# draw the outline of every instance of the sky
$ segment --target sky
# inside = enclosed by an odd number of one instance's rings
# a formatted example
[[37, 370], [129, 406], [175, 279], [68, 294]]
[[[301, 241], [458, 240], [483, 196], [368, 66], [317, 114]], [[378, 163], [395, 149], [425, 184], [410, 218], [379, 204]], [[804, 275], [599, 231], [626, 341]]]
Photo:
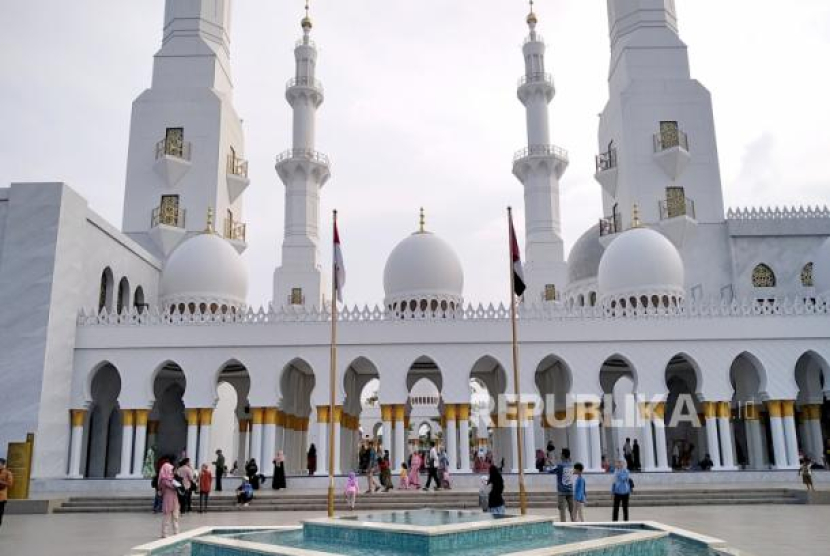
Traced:
[[[347, 304], [382, 303], [384, 263], [394, 246], [417, 228], [419, 206], [426, 210], [427, 228], [453, 244], [465, 269], [465, 299], [474, 302], [507, 302], [505, 207], [516, 206], [518, 225], [523, 225], [522, 186], [511, 174], [512, 154], [526, 144], [523, 108], [516, 97], [516, 80], [524, 71], [520, 47], [526, 33], [527, 2], [517, 0], [312, 0], [313, 37], [319, 46], [318, 76], [325, 85], [326, 99], [318, 114], [318, 149], [332, 158], [332, 178], [322, 190], [321, 258], [327, 266], [331, 256], [330, 213], [337, 207], [347, 271]], [[27, 181], [65, 181], [87, 198], [91, 207], [117, 226], [121, 221], [131, 101], [151, 84], [152, 56], [160, 48], [164, 0], [32, 0], [3, 3], [4, 32], [0, 36], [0, 185]], [[713, 95], [724, 195], [728, 207], [827, 204], [830, 199], [830, 71], [830, 3], [825, 0], [677, 0], [681, 37], [689, 45], [692, 73]], [[275, 155], [291, 146], [291, 113], [283, 89], [294, 71], [293, 46], [300, 33], [303, 0], [235, 0], [231, 34], [236, 109], [244, 120], [251, 184], [244, 196], [249, 246], [244, 256], [250, 272], [250, 303], [257, 306], [272, 299], [273, 269], [278, 265], [283, 224], [283, 187], [273, 168]], [[557, 95], [550, 107], [553, 142], [569, 151], [571, 163], [561, 182], [563, 233], [567, 248], [601, 216], [600, 186], [593, 178], [598, 117], [607, 99], [608, 38], [606, 4], [600, 0], [536, 0], [539, 28], [548, 43], [547, 66], [556, 81]]]

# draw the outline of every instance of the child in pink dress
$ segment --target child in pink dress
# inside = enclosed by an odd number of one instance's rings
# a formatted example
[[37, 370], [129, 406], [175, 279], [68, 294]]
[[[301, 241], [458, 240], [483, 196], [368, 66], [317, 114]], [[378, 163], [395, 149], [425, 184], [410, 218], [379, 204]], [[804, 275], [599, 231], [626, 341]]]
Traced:
[[401, 466], [399, 484], [399, 489], [404, 490], [409, 489], [409, 485], [408, 472], [406, 463], [402, 463]]
[[422, 460], [420, 455], [417, 451], [412, 454], [410, 462], [411, 466], [409, 473], [408, 483], [410, 488], [414, 488], [416, 489], [420, 488], [420, 479], [419, 474]]
[[350, 472], [347, 481], [345, 492], [345, 497], [350, 509], [354, 510], [356, 502], [356, 498], [359, 490], [358, 483], [357, 479], [354, 472]]

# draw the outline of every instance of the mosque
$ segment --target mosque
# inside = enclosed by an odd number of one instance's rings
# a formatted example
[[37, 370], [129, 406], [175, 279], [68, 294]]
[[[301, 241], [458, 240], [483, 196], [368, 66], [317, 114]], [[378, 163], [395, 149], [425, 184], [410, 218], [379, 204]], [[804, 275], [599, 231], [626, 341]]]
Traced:
[[[166, 0], [162, 47], [155, 56], [152, 83], [133, 103], [122, 230], [92, 211], [86, 200], [64, 183], [15, 183], [0, 189], [0, 453], [33, 433], [32, 483], [34, 491], [139, 488], [146, 452], [185, 454], [198, 463], [212, 461], [215, 448], [222, 448], [229, 461], [256, 458], [265, 470], [278, 450], [285, 450], [289, 472], [303, 474], [307, 448], [314, 443], [323, 469], [332, 419], [335, 469], [340, 474], [357, 466], [357, 444], [365, 436], [381, 439], [397, 467], [424, 436], [441, 439], [457, 474], [469, 473], [476, 450], [489, 450], [515, 472], [518, 465], [517, 430], [525, 431], [525, 465], [532, 469], [535, 450], [545, 445], [568, 446], [591, 473], [619, 454], [625, 437], [639, 440], [644, 471], [657, 474], [677, 470], [676, 453], [710, 454], [716, 470], [740, 473], [794, 469], [803, 454], [819, 460], [830, 432], [830, 212], [827, 208], [724, 209], [711, 95], [690, 73], [687, 47], [680, 38], [674, 0], [607, 0], [610, 40], [609, 98], [600, 116], [595, 179], [602, 192], [602, 211], [566, 257], [561, 230], [560, 183], [570, 162], [566, 151], [552, 144], [548, 109], [556, 94], [536, 16], [530, 12], [517, 94], [527, 113], [527, 147], [514, 154], [512, 172], [524, 188], [524, 292], [518, 311], [521, 363], [518, 386], [512, 380], [509, 310], [502, 304], [471, 306], [464, 301], [464, 270], [450, 243], [421, 226], [387, 255], [382, 305], [339, 308], [335, 412], [329, 412], [330, 268], [321, 259], [320, 199], [332, 170], [328, 156], [315, 148], [316, 112], [325, 99], [308, 12], [295, 50], [296, 70], [284, 93], [293, 114], [293, 144], [276, 158], [276, 173], [285, 186], [285, 223], [280, 267], [275, 268], [273, 298], [267, 309], [247, 306], [247, 270], [240, 257], [247, 244], [243, 207], [248, 178], [242, 122], [234, 109], [230, 57], [231, 0]], [[515, 404], [487, 404], [518, 387], [529, 410], [519, 423]], [[670, 417], [685, 398], [690, 419], [676, 424]], [[607, 419], [633, 412], [634, 420]]]

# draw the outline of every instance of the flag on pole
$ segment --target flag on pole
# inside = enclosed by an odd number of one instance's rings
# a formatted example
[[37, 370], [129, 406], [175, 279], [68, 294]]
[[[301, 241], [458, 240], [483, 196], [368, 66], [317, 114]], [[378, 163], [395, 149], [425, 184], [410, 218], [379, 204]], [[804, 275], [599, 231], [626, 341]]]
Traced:
[[346, 281], [346, 276], [339, 235], [336, 218], [335, 215], [333, 236], [334, 240], [334, 270], [335, 288], [337, 300], [342, 303], [343, 299], [342, 295], [344, 286]]
[[509, 217], [509, 224], [510, 244], [513, 274], [513, 289], [516, 296], [521, 297], [526, 289], [520, 252], [518, 243], [514, 227], [511, 213]]

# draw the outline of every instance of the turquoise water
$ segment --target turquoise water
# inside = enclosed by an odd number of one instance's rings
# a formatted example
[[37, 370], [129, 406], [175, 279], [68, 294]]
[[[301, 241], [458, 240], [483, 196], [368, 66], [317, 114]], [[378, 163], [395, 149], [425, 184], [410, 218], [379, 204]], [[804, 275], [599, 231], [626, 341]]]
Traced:
[[374, 513], [338, 518], [347, 521], [357, 521], [361, 522], [421, 526], [427, 527], [466, 523], [494, 521], [496, 519], [510, 519], [516, 517], [511, 515], [497, 516], [489, 513], [457, 510], [433, 510], [426, 509], [410, 511]]

